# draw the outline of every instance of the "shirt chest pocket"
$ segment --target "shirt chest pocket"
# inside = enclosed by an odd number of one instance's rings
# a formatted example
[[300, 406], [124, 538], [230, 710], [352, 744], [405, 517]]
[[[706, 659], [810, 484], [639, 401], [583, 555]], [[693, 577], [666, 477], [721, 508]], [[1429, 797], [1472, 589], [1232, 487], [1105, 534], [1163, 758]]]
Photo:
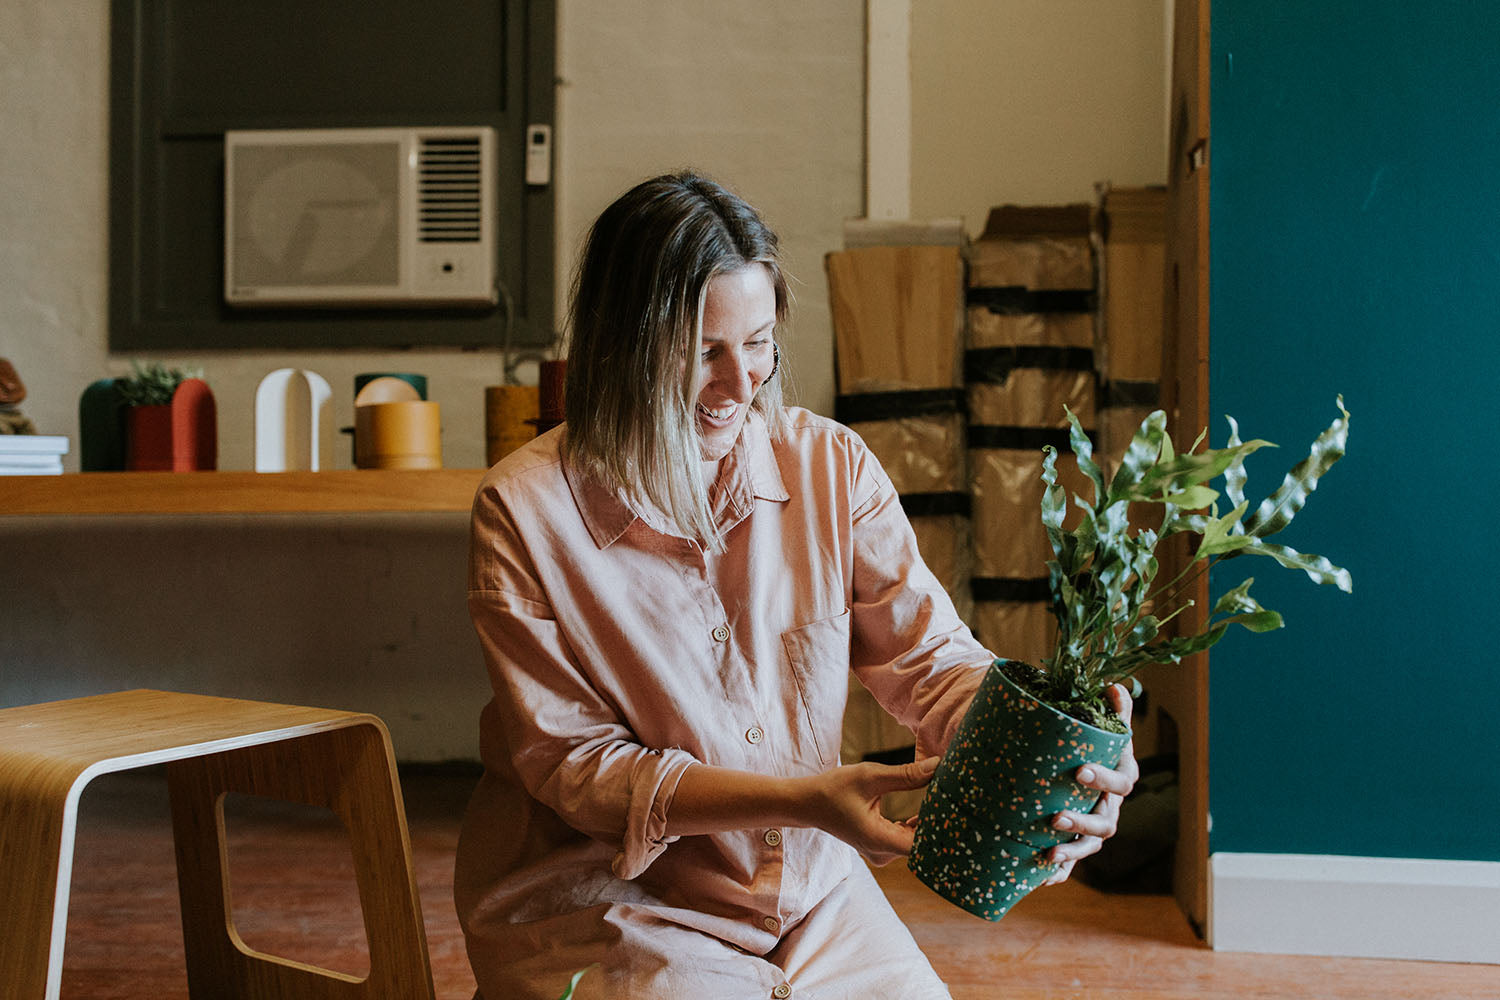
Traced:
[[799, 704], [792, 709], [790, 721], [800, 747], [816, 754], [821, 767], [826, 768], [836, 765], [841, 742], [843, 717], [848, 690], [851, 613], [846, 609], [842, 614], [786, 631], [782, 635], [782, 642], [797, 691]]

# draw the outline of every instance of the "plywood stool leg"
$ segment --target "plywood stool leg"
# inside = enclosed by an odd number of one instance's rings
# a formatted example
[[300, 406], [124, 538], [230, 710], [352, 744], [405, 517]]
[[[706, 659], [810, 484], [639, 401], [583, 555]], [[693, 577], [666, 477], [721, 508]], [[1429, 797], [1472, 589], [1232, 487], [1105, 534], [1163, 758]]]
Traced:
[[59, 989], [78, 790], [74, 788], [78, 768], [54, 765], [49, 761], [8, 754], [0, 755], [0, 987], [8, 998], [56, 998]]
[[[245, 1000], [304, 998], [311, 1000], [378, 1000], [433, 997], [433, 988], [399, 785], [386, 731], [374, 721], [174, 762], [168, 765], [189, 987], [193, 996]], [[249, 950], [234, 930], [230, 905], [221, 802], [228, 791], [329, 808], [342, 822], [350, 837], [357, 884], [369, 942], [370, 973], [364, 980]]]

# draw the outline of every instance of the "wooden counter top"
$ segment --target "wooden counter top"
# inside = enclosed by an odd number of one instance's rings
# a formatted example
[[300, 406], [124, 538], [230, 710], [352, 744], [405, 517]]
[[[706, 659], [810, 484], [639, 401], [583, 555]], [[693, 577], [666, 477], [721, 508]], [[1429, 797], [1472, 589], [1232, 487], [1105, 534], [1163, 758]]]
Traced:
[[180, 472], [102, 472], [39, 476], [0, 476], [0, 516], [31, 515], [210, 514], [356, 512], [468, 512], [484, 469], [443, 469], [422, 471], [336, 470], [313, 472], [259, 473], [247, 471]]

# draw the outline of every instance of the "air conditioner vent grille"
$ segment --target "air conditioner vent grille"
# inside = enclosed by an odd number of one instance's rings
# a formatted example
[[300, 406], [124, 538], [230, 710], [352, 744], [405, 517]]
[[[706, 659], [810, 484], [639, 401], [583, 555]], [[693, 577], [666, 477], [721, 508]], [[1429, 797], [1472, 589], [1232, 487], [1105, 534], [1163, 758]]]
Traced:
[[482, 198], [481, 151], [479, 137], [422, 137], [418, 149], [418, 241], [425, 243], [477, 243], [481, 241]]

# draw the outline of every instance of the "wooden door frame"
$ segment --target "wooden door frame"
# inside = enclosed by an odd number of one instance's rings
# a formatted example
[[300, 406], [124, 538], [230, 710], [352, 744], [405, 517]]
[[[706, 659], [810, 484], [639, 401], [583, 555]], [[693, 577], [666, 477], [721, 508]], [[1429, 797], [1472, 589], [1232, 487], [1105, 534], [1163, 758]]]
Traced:
[[[1162, 401], [1174, 440], [1190, 443], [1209, 422], [1209, 358], [1210, 0], [1175, 0], [1170, 103], [1165, 311]], [[1203, 652], [1168, 672], [1158, 673], [1152, 683], [1160, 707], [1177, 725], [1180, 786], [1179, 831], [1174, 870], [1174, 891], [1180, 905], [1201, 934], [1207, 920], [1209, 838], [1208, 803], [1208, 654]], [[1208, 608], [1208, 581], [1206, 573], [1193, 585], [1194, 606], [1179, 618], [1184, 633], [1202, 629]]]

